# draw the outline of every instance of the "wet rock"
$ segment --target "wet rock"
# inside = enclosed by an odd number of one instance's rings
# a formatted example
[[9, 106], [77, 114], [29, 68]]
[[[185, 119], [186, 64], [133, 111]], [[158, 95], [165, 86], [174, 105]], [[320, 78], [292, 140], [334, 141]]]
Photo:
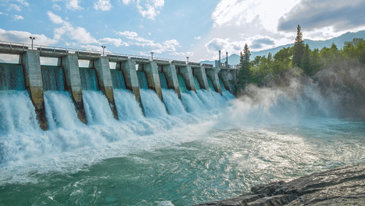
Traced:
[[206, 205], [223, 206], [269, 206], [288, 205], [292, 206], [301, 205], [365, 205], [365, 164], [339, 168], [323, 172], [316, 173], [286, 182], [281, 181], [257, 186], [251, 188], [251, 192], [235, 198], [208, 203], [198, 204], [202, 206]]

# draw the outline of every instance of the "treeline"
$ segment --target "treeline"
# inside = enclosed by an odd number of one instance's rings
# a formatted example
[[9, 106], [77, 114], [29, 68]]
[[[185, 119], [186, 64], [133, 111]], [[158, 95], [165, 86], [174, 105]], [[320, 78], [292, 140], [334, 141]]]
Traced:
[[311, 50], [308, 45], [303, 43], [301, 28], [298, 24], [296, 40], [294, 46], [282, 49], [274, 55], [270, 53], [266, 56], [258, 56], [254, 59], [250, 61], [250, 52], [248, 47], [246, 44], [242, 53], [241, 51], [240, 64], [238, 74], [238, 79], [237, 90], [242, 92], [248, 84], [254, 84], [258, 86], [269, 86], [273, 81], [277, 84], [281, 83], [286, 84], [284, 80], [288, 73], [292, 75], [306, 75], [312, 77], [319, 71], [334, 66], [345, 63], [348, 65], [365, 65], [365, 41], [362, 39], [355, 39], [351, 42], [346, 42], [343, 49], [338, 49], [334, 43], [330, 48], [324, 48], [320, 50], [317, 49]]

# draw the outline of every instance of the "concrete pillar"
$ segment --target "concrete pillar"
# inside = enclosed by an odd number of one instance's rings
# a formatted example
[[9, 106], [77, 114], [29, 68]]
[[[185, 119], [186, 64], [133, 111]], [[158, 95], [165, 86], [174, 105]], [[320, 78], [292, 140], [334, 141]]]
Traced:
[[220, 69], [218, 68], [213, 68], [206, 70], [206, 72], [208, 76], [211, 80], [213, 84], [215, 91], [221, 94], [222, 94], [221, 88], [220, 86], [218, 74]]
[[193, 73], [197, 78], [202, 89], [209, 89], [208, 81], [207, 79], [206, 72], [204, 67], [195, 67], [197, 68], [193, 68]]
[[128, 60], [126, 61], [116, 65], [116, 69], [121, 69], [123, 73], [123, 75], [125, 79], [126, 88], [132, 91], [134, 94], [136, 98], [137, 102], [139, 102], [141, 105], [141, 100], [139, 86], [138, 77], [136, 71], [136, 67], [135, 69], [136, 63], [132, 60]]
[[233, 94], [235, 94], [236, 76], [237, 76], [236, 74], [237, 70], [233, 69], [221, 69], [221, 71], [219, 73], [219, 77], [220, 77], [222, 81], [225, 86], [225, 88]]
[[188, 65], [186, 66], [181, 66], [180, 69], [180, 73], [183, 77], [185, 81], [186, 86], [188, 90], [196, 91], [195, 84], [192, 71], [191, 67]]
[[152, 61], [144, 65], [144, 71], [145, 71], [148, 84], [148, 87], [154, 90], [161, 100], [162, 100], [162, 94], [161, 87], [158, 70], [158, 66], [156, 62], [155, 62]]
[[106, 57], [101, 57], [95, 60], [94, 61], [94, 66], [96, 70], [98, 78], [100, 88], [107, 98], [112, 111], [115, 119], [118, 119], [118, 116], [115, 104], [114, 97], [112, 79], [110, 70], [109, 65], [109, 59]]
[[71, 93], [72, 99], [75, 105], [78, 116], [78, 117], [82, 122], [86, 124], [87, 122], [83, 103], [82, 92], [81, 78], [80, 77], [78, 59], [77, 55], [73, 54], [68, 55], [61, 58], [61, 65], [63, 68], [65, 74], [66, 84], [67, 90]]
[[48, 125], [46, 117], [45, 110], [43, 91], [43, 85], [41, 72], [40, 59], [39, 52], [35, 50], [27, 50], [22, 56], [22, 64], [24, 69], [25, 79], [25, 85], [28, 91], [29, 91], [30, 97], [35, 108], [37, 119], [42, 129], [45, 130], [48, 128]]
[[167, 80], [168, 88], [171, 89], [175, 90], [175, 91], [180, 99], [181, 97], [180, 89], [177, 76], [176, 69], [175, 65], [171, 64], [168, 65], [163, 67], [162, 70], [162, 71], [165, 75]]

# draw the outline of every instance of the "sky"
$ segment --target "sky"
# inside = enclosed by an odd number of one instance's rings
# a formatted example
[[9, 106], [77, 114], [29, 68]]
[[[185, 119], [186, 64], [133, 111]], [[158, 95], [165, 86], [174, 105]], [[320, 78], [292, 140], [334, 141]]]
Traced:
[[35, 36], [34, 44], [44, 46], [96, 51], [100, 52], [102, 44], [106, 46], [106, 51], [111, 53], [149, 56], [153, 50], [155, 58], [159, 58], [183, 60], [188, 56], [191, 61], [199, 61], [216, 59], [219, 51], [239, 54], [246, 42], [252, 51], [267, 49], [293, 42], [296, 34], [296, 27], [300, 23], [305, 39], [323, 40], [335, 37], [349, 31], [354, 32], [365, 29], [365, 0], [359, 0], [205, 0], [0, 0], [0, 41], [30, 44], [29, 36]]

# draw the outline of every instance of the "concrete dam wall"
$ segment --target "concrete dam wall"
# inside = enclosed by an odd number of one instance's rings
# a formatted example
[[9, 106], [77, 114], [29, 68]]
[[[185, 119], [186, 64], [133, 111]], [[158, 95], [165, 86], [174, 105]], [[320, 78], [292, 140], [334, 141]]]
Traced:
[[[234, 93], [236, 77], [236, 69], [220, 67], [220, 68], [207, 64], [202, 65], [198, 63], [179, 61], [173, 61], [114, 55], [103, 56], [99, 53], [81, 52], [72, 52], [64, 50], [41, 48], [34, 50], [18, 46], [2, 44], [0, 48], [0, 53], [18, 55], [19, 61], [15, 63], [0, 63], [0, 90], [5, 91], [13, 90], [28, 91], [32, 103], [35, 109], [37, 119], [41, 128], [45, 131], [49, 126], [47, 120], [45, 106], [45, 92], [52, 91], [69, 92], [78, 117], [83, 123], [88, 124], [88, 119], [85, 111], [84, 94], [87, 90], [101, 92], [106, 98], [113, 117], [118, 120], [118, 107], [116, 103], [115, 90], [129, 91], [140, 105], [145, 116], [150, 114], [151, 109], [146, 101], [142, 101], [141, 94], [145, 98], [153, 98], [157, 95], [160, 102], [164, 102], [164, 92], [172, 92], [178, 96], [177, 100], [181, 99], [182, 94], [202, 90], [211, 91], [222, 95], [222, 91]], [[58, 63], [54, 65], [44, 65], [40, 62], [42, 58], [53, 58]], [[170, 114], [174, 110], [166, 105], [160, 106]], [[80, 64], [80, 61], [88, 62], [88, 65]], [[110, 67], [115, 64], [115, 68]]]

